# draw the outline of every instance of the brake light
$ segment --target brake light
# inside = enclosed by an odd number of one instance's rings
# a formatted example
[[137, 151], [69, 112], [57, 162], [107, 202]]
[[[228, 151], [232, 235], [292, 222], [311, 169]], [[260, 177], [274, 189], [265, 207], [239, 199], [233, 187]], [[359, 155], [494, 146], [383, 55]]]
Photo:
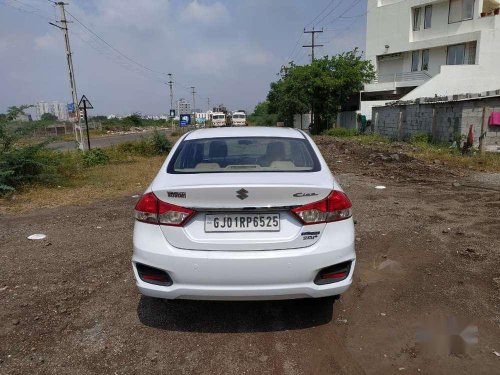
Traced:
[[147, 223], [174, 226], [183, 226], [195, 212], [195, 211], [159, 200], [153, 192], [151, 192], [142, 196], [142, 197], [136, 205], [134, 215], [136, 220]]
[[344, 220], [349, 218], [353, 215], [351, 209], [352, 205], [346, 194], [340, 191], [333, 190], [328, 197], [321, 201], [312, 203], [292, 209], [292, 212], [306, 225], [331, 222]]

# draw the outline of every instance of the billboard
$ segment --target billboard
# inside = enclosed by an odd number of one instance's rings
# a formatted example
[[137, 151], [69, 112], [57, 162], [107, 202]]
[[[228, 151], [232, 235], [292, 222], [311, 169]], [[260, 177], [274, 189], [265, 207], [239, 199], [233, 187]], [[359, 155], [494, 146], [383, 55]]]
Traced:
[[171, 109], [170, 111], [170, 115], [169, 113], [170, 118], [174, 118], [176, 114], [175, 111], [176, 113], [175, 109]]
[[191, 123], [191, 115], [189, 114], [181, 114], [180, 117], [179, 125], [182, 127], [187, 126]]

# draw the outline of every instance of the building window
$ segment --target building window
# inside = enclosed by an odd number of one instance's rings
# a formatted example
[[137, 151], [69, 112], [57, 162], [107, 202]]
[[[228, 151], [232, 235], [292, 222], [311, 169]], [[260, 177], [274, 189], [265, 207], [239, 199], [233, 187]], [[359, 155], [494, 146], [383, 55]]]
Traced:
[[422, 63], [421, 70], [426, 71], [428, 71], [429, 65], [429, 49], [426, 49], [422, 51]]
[[473, 19], [474, 14], [474, 10], [475, 0], [450, 0], [449, 11], [449, 23], [461, 22], [462, 21], [469, 20]]
[[413, 72], [418, 71], [419, 63], [419, 52], [418, 50], [416, 51], [412, 51], [412, 60], [411, 71]]
[[472, 42], [469, 46], [469, 49], [468, 64], [473, 65], [476, 63], [476, 42]]
[[414, 8], [413, 11], [413, 31], [417, 31], [420, 30], [420, 17], [421, 9], [419, 8]]
[[447, 65], [463, 65], [465, 60], [465, 44], [460, 44], [456, 45], [448, 46], [447, 57]]
[[424, 20], [424, 29], [428, 29], [431, 28], [432, 18], [432, 5], [429, 5], [425, 7]]

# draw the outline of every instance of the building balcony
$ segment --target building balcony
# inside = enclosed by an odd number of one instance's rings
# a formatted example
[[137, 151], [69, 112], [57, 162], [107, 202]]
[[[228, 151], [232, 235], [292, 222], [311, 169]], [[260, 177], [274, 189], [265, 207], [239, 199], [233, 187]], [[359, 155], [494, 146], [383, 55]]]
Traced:
[[401, 87], [415, 87], [419, 86], [427, 81], [433, 77], [426, 71], [416, 71], [414, 72], [400, 72], [392, 74], [387, 74], [379, 75], [370, 83], [365, 85], [365, 91], [394, 91]]

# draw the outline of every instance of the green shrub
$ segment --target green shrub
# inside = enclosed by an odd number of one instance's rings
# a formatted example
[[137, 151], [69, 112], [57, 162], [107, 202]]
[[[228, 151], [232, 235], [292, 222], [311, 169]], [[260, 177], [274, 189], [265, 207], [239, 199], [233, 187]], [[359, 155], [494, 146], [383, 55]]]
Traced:
[[82, 156], [83, 166], [89, 167], [99, 165], [104, 165], [108, 163], [110, 159], [109, 155], [102, 149], [98, 148], [96, 148], [86, 151], [82, 154]]
[[142, 139], [135, 141], [130, 141], [119, 144], [110, 149], [113, 153], [114, 158], [120, 159], [122, 155], [132, 156], [136, 155], [137, 156], [150, 156], [154, 155], [152, 142], [147, 139]]
[[415, 145], [422, 144], [428, 144], [432, 142], [432, 134], [427, 132], [421, 132], [415, 134], [410, 137], [410, 143]]
[[45, 142], [40, 144], [13, 148], [7, 150], [3, 150], [0, 154], [0, 195], [13, 191], [24, 185], [31, 183], [35, 183], [54, 184], [60, 182], [61, 176], [59, 169], [61, 167], [63, 160], [62, 154], [45, 148]]
[[322, 134], [325, 135], [344, 138], [347, 137], [352, 137], [360, 135], [359, 131], [357, 129], [351, 128], [335, 128], [327, 130]]
[[152, 142], [153, 146], [153, 150], [156, 155], [165, 155], [169, 153], [171, 149], [171, 145], [169, 141], [165, 135], [155, 130], [153, 134]]

